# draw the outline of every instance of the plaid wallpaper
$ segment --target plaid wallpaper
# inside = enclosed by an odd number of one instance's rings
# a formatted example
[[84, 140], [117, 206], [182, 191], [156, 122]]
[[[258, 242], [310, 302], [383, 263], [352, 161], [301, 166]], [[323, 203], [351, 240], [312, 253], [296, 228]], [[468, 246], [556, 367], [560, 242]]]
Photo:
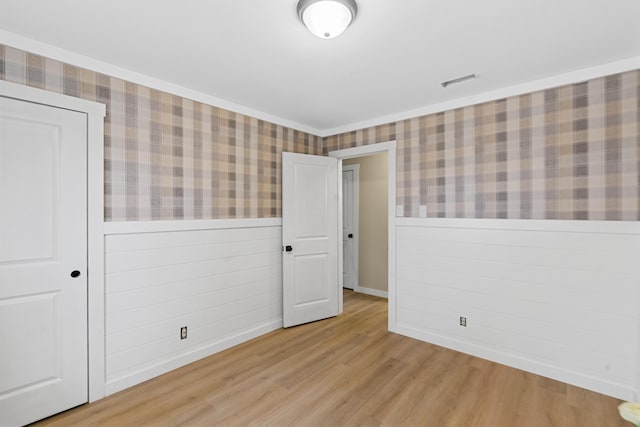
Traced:
[[73, 66], [6, 46], [0, 45], [0, 79], [103, 103], [108, 107], [105, 125], [105, 221], [124, 221], [275, 217], [281, 217], [281, 152], [288, 151], [322, 155], [321, 138], [291, 129]]
[[397, 206], [404, 217], [419, 217], [423, 206], [429, 217], [543, 219], [640, 220], [640, 69], [569, 85], [322, 138], [94, 72], [5, 46], [0, 45], [0, 79], [104, 103], [108, 106], [105, 124], [105, 221], [273, 217], [281, 217], [281, 151], [322, 154], [332, 150], [397, 139]]
[[471, 218], [613, 220], [640, 220], [640, 69], [583, 82], [452, 110], [324, 138], [324, 152], [397, 139], [397, 207], [407, 217], [420, 217], [420, 206], [425, 206], [428, 217]]

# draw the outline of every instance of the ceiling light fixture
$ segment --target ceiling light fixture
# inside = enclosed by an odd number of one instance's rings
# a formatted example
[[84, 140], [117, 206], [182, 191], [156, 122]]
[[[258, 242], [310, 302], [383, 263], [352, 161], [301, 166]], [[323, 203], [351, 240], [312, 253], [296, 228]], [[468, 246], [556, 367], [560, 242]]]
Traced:
[[342, 34], [355, 18], [357, 11], [357, 5], [355, 0], [299, 0], [297, 7], [298, 16], [311, 33], [321, 38], [326, 39], [334, 38]]

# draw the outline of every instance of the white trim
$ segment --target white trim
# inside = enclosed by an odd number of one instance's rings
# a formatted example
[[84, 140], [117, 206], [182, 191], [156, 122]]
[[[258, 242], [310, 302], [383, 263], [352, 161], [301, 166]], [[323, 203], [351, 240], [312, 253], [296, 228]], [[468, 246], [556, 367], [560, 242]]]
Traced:
[[567, 220], [532, 220], [510, 219], [483, 219], [449, 218], [396, 218], [396, 225], [400, 227], [429, 227], [452, 228], [497, 229], [504, 229], [530, 231], [554, 232], [559, 231], [585, 233], [628, 234], [640, 234], [640, 222], [636, 221], [589, 221]]
[[201, 347], [180, 355], [161, 362], [155, 365], [146, 367], [136, 372], [116, 379], [111, 381], [106, 384], [106, 395], [110, 395], [158, 376], [232, 347], [283, 327], [281, 318], [251, 329], [225, 338], [219, 341], [207, 344]]
[[365, 294], [382, 298], [388, 299], [388, 292], [383, 291], [375, 289], [364, 287], [358, 287], [358, 289], [354, 291], [356, 292]]
[[319, 130], [319, 136], [324, 137], [367, 128], [449, 110], [495, 100], [524, 94], [555, 87], [571, 84], [622, 72], [640, 69], [640, 55], [630, 58], [595, 66], [572, 71], [545, 78], [506, 87], [466, 97], [429, 105], [406, 111], [382, 116], [333, 128]]
[[282, 226], [282, 218], [250, 218], [248, 219], [223, 219], [201, 220], [184, 220], [162, 221], [139, 221], [117, 222], [104, 222], [104, 235], [123, 234], [164, 232], [179, 231], [188, 231], [218, 229], [245, 228], [267, 227]]
[[266, 121], [315, 135], [320, 135], [322, 131], [309, 126], [223, 99], [156, 78], [111, 64], [83, 55], [0, 29], [0, 43], [32, 53], [90, 70], [95, 71], [114, 77], [193, 100]]
[[[355, 267], [354, 265], [353, 280], [354, 286], [353, 290], [358, 292], [359, 286], [359, 174], [360, 164], [355, 164], [351, 165], [342, 165], [342, 171], [349, 170], [353, 171], [354, 184], [353, 192], [354, 216], [353, 220], [354, 230], [356, 234], [356, 238], [353, 243], [354, 245], [353, 254]], [[342, 212], [341, 208], [338, 212]]]
[[104, 398], [105, 382], [105, 356], [104, 339], [105, 335], [104, 318], [104, 272], [103, 193], [104, 119], [106, 112], [106, 105], [4, 81], [0, 81], [0, 92], [2, 96], [80, 112], [87, 114], [87, 215], [88, 239], [87, 243], [88, 301], [88, 362], [89, 366], [88, 379], [89, 402]]
[[[329, 156], [338, 158], [340, 160], [386, 152], [388, 153], [388, 261], [388, 295], [389, 299], [388, 308], [388, 329], [392, 332], [396, 332], [396, 303], [397, 299], [396, 294], [396, 214], [395, 210], [396, 196], [396, 150], [397, 144], [396, 140], [382, 143], [372, 144], [329, 152]], [[339, 233], [339, 249], [342, 249], [342, 233]], [[341, 222], [342, 213], [341, 209], [338, 215]], [[342, 280], [340, 280], [340, 291], [342, 288]], [[340, 250], [339, 252], [340, 260], [342, 255]]]
[[90, 282], [88, 298], [89, 369], [89, 403], [105, 397], [105, 296], [104, 234], [103, 230], [104, 214], [104, 120], [106, 114], [106, 105], [91, 102], [87, 107], [94, 106], [95, 112], [87, 111], [88, 117], [88, 243], [88, 275]]
[[591, 390], [597, 390], [602, 393], [625, 400], [634, 400], [637, 392], [631, 387], [607, 381], [577, 372], [550, 365], [539, 361], [465, 341], [411, 327], [400, 322], [397, 326], [397, 333], [413, 338], [438, 345], [488, 360], [557, 380]]
[[338, 246], [338, 284], [337, 282], [338, 290], [338, 313], [339, 315], [343, 313], [344, 305], [344, 298], [343, 291], [344, 285], [343, 262], [344, 253], [343, 252], [343, 240], [342, 236], [343, 224], [343, 196], [342, 173], [343, 162], [341, 158], [337, 158], [337, 164], [338, 183], [339, 181], [338, 190], [337, 224], [338, 238], [337, 244]]
[[[343, 160], [353, 158], [376, 154], [387, 151], [395, 156], [395, 151], [397, 144], [396, 140], [391, 141], [366, 145], [344, 149], [336, 150], [327, 153], [331, 157], [335, 157]], [[395, 168], [395, 162], [393, 166]], [[395, 194], [395, 187], [394, 192]]]

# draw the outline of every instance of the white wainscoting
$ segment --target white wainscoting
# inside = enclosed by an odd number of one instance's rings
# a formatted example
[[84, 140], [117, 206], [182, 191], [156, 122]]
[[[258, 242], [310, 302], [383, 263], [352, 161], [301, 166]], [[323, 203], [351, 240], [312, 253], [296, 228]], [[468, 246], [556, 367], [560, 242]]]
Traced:
[[[106, 394], [110, 394], [281, 327], [282, 323], [281, 268], [281, 219], [253, 219], [249, 220], [233, 220], [105, 223]], [[181, 326], [188, 326], [188, 339], [180, 340]]]
[[[396, 332], [623, 399], [637, 399], [640, 382], [640, 222], [628, 222], [426, 219], [405, 219], [397, 218], [397, 243]], [[466, 317], [467, 327], [458, 326], [460, 316]]]

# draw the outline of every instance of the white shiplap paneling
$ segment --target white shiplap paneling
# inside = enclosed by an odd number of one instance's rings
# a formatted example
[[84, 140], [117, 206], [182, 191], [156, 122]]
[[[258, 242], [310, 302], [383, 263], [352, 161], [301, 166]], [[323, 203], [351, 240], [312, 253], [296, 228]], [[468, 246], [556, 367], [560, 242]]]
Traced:
[[[527, 221], [448, 219], [397, 219], [397, 332], [506, 364], [624, 399], [636, 399], [640, 340], [640, 258], [640, 224], [636, 222]], [[467, 317], [467, 327], [459, 326], [459, 316]]]
[[[175, 230], [170, 224], [141, 223], [137, 226], [110, 224], [105, 240], [106, 274], [106, 392], [110, 394], [282, 326], [281, 267], [281, 227], [268, 220], [252, 220], [241, 222], [226, 221], [221, 228], [214, 224], [195, 222], [191, 231], [182, 224]], [[179, 334], [181, 326], [188, 326], [188, 338], [180, 341]]]

